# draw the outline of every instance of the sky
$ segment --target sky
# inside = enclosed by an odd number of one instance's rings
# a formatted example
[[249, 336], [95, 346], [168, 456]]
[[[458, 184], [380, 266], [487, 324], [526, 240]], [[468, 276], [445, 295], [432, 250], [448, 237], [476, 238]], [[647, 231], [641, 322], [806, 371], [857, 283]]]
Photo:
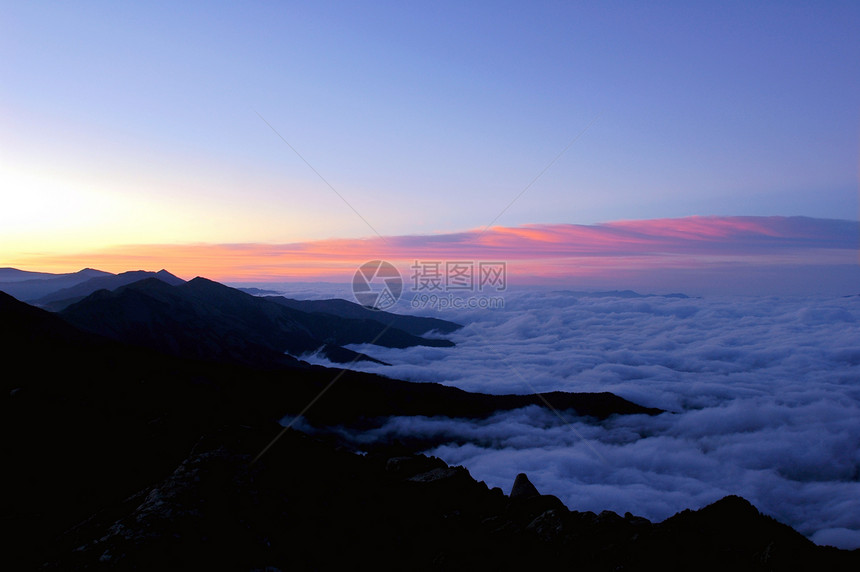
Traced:
[[[6, 2], [0, 29], [0, 193], [0, 265], [65, 272], [100, 263], [110, 272], [131, 269], [136, 261], [161, 257], [162, 266], [198, 275], [188, 249], [236, 247], [265, 252], [272, 245], [288, 245], [394, 237], [430, 237], [541, 225], [598, 225], [620, 221], [670, 221], [689, 217], [794, 216], [857, 221], [860, 136], [860, 7], [854, 2], [801, 3], [477, 2], [398, 3], [262, 2], [239, 5], [224, 3], [36, 3]], [[332, 275], [296, 263], [270, 266], [270, 275], [280, 278]], [[260, 278], [257, 272], [223, 272], [215, 277]], [[105, 261], [119, 251], [127, 254], [106, 267]]]

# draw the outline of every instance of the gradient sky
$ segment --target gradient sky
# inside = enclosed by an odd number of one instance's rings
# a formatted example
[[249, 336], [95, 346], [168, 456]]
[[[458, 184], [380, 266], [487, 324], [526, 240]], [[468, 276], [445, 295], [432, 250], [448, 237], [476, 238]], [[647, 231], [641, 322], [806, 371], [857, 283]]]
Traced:
[[327, 239], [455, 233], [496, 225], [573, 224], [710, 215], [802, 216], [858, 220], [858, 155], [860, 131], [860, 5], [856, 2], [681, 2], [375, 3], [279, 2], [245, 4], [209, 3], [15, 3], [4, 3], [0, 32], [0, 193], [0, 266], [134, 245], [286, 244]]

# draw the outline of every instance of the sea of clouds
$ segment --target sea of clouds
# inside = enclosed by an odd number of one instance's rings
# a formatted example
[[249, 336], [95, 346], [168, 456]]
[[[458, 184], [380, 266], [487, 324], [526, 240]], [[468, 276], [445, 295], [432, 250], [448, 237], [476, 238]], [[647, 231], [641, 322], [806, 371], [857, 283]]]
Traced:
[[[449, 443], [428, 452], [452, 464], [465, 465], [476, 478], [508, 491], [518, 472], [525, 472], [542, 493], [558, 495], [572, 510], [631, 512], [658, 522], [685, 508], [700, 508], [730, 493], [744, 496], [765, 513], [796, 528], [818, 543], [848, 548], [860, 548], [860, 297], [769, 297], [697, 298], [596, 296], [572, 292], [536, 290], [507, 293], [504, 310], [416, 312], [457, 321], [466, 327], [450, 336], [457, 347], [389, 349], [366, 345], [349, 346], [393, 365], [355, 364], [354, 368], [407, 380], [433, 382], [486, 393], [528, 393], [558, 390], [577, 392], [609, 391], [640, 404], [667, 410], [662, 416], [617, 416], [601, 423], [536, 407], [498, 414], [481, 422], [443, 418], [396, 418], [361, 439], [369, 440], [406, 434], [450, 437]], [[415, 312], [407, 306], [394, 311]]]

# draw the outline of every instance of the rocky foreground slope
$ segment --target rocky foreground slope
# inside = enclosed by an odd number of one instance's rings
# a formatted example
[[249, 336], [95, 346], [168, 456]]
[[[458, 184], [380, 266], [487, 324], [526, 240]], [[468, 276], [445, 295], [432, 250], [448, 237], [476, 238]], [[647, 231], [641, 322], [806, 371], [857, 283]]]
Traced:
[[817, 546], [791, 528], [763, 515], [741, 497], [727, 497], [699, 511], [684, 511], [659, 524], [629, 514], [572, 512], [554, 496], [540, 495], [524, 474], [519, 476], [508, 494], [475, 481], [463, 467], [449, 467], [439, 459], [390, 450], [362, 457], [293, 431], [286, 432], [256, 463], [252, 460], [279, 431], [234, 426], [200, 440], [172, 474], [115, 505], [110, 505], [62, 535], [46, 565], [47, 569], [164, 569], [304, 570], [337, 569], [416, 570], [510, 570], [533, 569], [624, 570], [856, 570], [860, 555]]

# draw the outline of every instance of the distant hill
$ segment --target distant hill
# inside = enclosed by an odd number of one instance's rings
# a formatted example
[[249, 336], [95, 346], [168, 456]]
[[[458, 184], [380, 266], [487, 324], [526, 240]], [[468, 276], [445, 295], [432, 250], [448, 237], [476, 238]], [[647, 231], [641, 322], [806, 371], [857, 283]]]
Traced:
[[55, 278], [59, 276], [66, 276], [69, 274], [60, 275], [49, 273], [35, 272], [25, 271], [9, 267], [0, 268], [0, 282], [15, 282], [36, 279], [40, 279]]
[[95, 277], [68, 288], [60, 289], [33, 301], [33, 304], [52, 311], [59, 311], [99, 290], [114, 290], [122, 286], [148, 278], [154, 278], [173, 286], [186, 282], [163, 269], [157, 272], [145, 271], [130, 271], [113, 275]]
[[278, 304], [306, 312], [329, 314], [349, 318], [369, 320], [388, 326], [394, 326], [398, 329], [409, 333], [418, 336], [434, 331], [444, 334], [448, 334], [462, 327], [462, 325], [436, 318], [400, 315], [383, 311], [369, 309], [358, 304], [341, 299], [313, 300], [297, 300], [279, 296], [273, 296], [266, 298]]
[[154, 277], [122, 286], [113, 291], [100, 290], [61, 311], [63, 318], [83, 329], [118, 340], [148, 346], [171, 354], [260, 365], [282, 364], [285, 351], [295, 356], [320, 350], [324, 356], [337, 363], [345, 363], [355, 360], [379, 361], [341, 346], [349, 344], [370, 343], [386, 347], [404, 348], [417, 345], [452, 346], [451, 341], [418, 337], [393, 327], [386, 327], [375, 321], [344, 318], [328, 314], [312, 314], [280, 305], [265, 298], [256, 297], [212, 281], [200, 277], [172, 286]]
[[237, 287], [235, 288], [250, 295], [261, 296], [277, 296], [281, 294], [276, 291], [272, 290], [262, 289], [255, 287]]
[[41, 280], [62, 278], [75, 277], [94, 277], [110, 275], [110, 273], [88, 268], [86, 268], [74, 273], [62, 273], [58, 274], [52, 273], [37, 272], [25, 271], [9, 267], [0, 268], [0, 282], [17, 282], [29, 280]]
[[22, 301], [32, 301], [61, 289], [68, 288], [94, 278], [114, 276], [110, 273], [87, 268], [75, 273], [65, 274], [57, 274], [29, 272], [11, 268], [1, 268], [0, 273], [0, 290]]

